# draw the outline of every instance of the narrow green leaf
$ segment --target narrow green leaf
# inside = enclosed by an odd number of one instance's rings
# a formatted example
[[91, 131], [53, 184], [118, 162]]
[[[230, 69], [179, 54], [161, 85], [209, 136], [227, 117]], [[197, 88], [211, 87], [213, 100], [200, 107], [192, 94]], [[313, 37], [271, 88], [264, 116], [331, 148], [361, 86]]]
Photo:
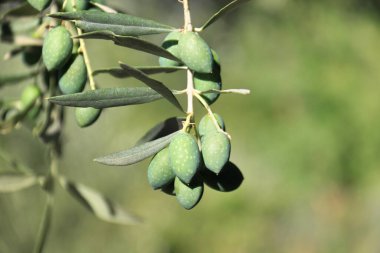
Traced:
[[104, 108], [130, 105], [148, 103], [162, 98], [162, 96], [152, 89], [145, 87], [134, 87], [130, 88], [108, 88], [93, 90], [86, 91], [79, 93], [57, 96], [49, 98], [49, 101], [53, 103], [66, 106], [81, 107], [91, 107], [100, 109]]
[[111, 40], [117, 45], [133, 49], [151, 54], [158, 56], [164, 57], [172, 60], [181, 61], [165, 49], [152, 43], [135, 37], [129, 36], [121, 36], [117, 35], [113, 32], [109, 31], [96, 31], [94, 32], [89, 32], [75, 37], [75, 38], [90, 39], [98, 39]]
[[15, 3], [5, 4], [4, 9], [0, 10], [0, 21], [8, 17], [14, 17], [31, 16], [39, 14], [39, 11], [38, 11], [32, 7], [29, 3], [25, 2], [19, 2], [15, 1]]
[[200, 29], [200, 31], [204, 30], [205, 29], [220, 18], [228, 12], [231, 11], [236, 8], [240, 5], [246, 2], [251, 1], [249, 0], [234, 0], [222, 8], [207, 20], [204, 24]]
[[0, 192], [13, 192], [25, 189], [34, 185], [38, 182], [37, 177], [30, 175], [21, 174], [9, 173], [0, 174]]
[[177, 133], [177, 132], [171, 134], [153, 141], [144, 143], [140, 145], [135, 146], [127, 150], [122, 151], [118, 152], [102, 157], [94, 159], [94, 161], [107, 165], [120, 166], [129, 165], [137, 163], [155, 154], [164, 148], [169, 144], [171, 140]]
[[77, 26], [87, 32], [96, 31], [100, 31], [104, 30], [111, 31], [118, 35], [135, 36], [146, 35], [150, 34], [167, 33], [176, 30], [175, 28], [170, 26], [159, 23], [158, 22], [138, 17], [120, 13], [111, 13], [88, 11], [81, 11], [77, 12], [60, 12], [48, 15], [51, 17], [67, 20], [75, 20]]
[[[133, 67], [148, 75], [154, 74], [165, 73], [171, 73], [180, 70], [186, 70], [186, 68], [182, 67], [174, 67], [176, 66], [170, 67], [150, 66], [142, 67]], [[130, 72], [123, 69], [117, 68], [110, 68], [108, 69], [100, 69], [93, 72], [93, 75], [103, 74], [104, 73], [109, 74], [117, 78], [126, 78], [131, 77]]]
[[14, 48], [4, 54], [3, 59], [5, 61], [9, 60], [13, 58], [18, 55], [24, 51], [24, 47], [18, 47]]
[[140, 144], [155, 140], [159, 138], [161, 138], [177, 131], [181, 129], [182, 127], [182, 121], [186, 120], [184, 118], [173, 117], [169, 118], [164, 121], [157, 124], [152, 128], [148, 131], [144, 135], [137, 143], [136, 145], [140, 145]]
[[36, 70], [34, 71], [21, 73], [17, 73], [6, 75], [0, 75], [0, 88], [3, 86], [10, 84], [19, 83], [22, 81], [26, 80], [35, 76], [39, 74], [40, 70]]
[[160, 94], [176, 107], [180, 110], [183, 111], [183, 110], [180, 104], [176, 98], [173, 94], [171, 90], [167, 88], [164, 84], [156, 80], [151, 78], [145, 74], [141, 71], [130, 66], [126, 64], [120, 63], [121, 68], [130, 73], [131, 76], [139, 80], [147, 85], [151, 88], [156, 91]]
[[70, 181], [61, 176], [59, 181], [62, 187], [73, 197], [81, 204], [87, 209], [100, 219], [108, 222], [115, 223], [123, 225], [130, 225], [139, 223], [140, 219], [133, 215], [123, 210], [121, 206], [113, 202], [109, 199], [93, 189], [81, 184]]
[[53, 210], [54, 198], [52, 194], [48, 194], [43, 214], [38, 233], [38, 235], [34, 249], [33, 253], [42, 253], [44, 249], [48, 235], [51, 226], [52, 214]]

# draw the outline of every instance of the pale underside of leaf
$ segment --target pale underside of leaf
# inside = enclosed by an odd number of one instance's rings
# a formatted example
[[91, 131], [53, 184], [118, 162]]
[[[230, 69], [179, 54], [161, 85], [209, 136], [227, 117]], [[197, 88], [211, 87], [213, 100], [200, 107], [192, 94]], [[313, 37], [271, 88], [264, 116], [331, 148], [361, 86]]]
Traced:
[[109, 31], [103, 31], [97, 31], [85, 33], [75, 37], [75, 38], [90, 39], [98, 39], [111, 40], [117, 45], [121, 46], [126, 47], [140, 51], [162, 57], [181, 62], [180, 60], [165, 49], [150, 42], [131, 36], [121, 36], [117, 35], [113, 32]]
[[175, 28], [170, 26], [159, 23], [158, 22], [142, 18], [125, 14], [117, 13], [110, 13], [87, 11], [76, 11], [78, 12], [58, 13], [50, 14], [49, 16], [56, 18], [67, 20], [75, 20], [79, 27], [86, 31], [93, 31], [106, 30], [115, 32], [116, 34], [132, 36], [146, 35], [150, 34], [163, 33], [167, 33], [176, 30]]
[[176, 107], [183, 112], [183, 108], [182, 107], [170, 89], [168, 88], [162, 83], [156, 80], [151, 78], [145, 74], [143, 72], [128, 65], [123, 63], [120, 63], [120, 67], [126, 71], [130, 73], [131, 76], [139, 80], [147, 85], [151, 88], [156, 91], [160, 94]]
[[0, 174], [0, 192], [13, 192], [25, 189], [26, 188], [30, 187], [36, 184], [38, 181], [37, 177], [31, 175], [17, 174], [12, 174], [8, 173], [6, 174]]
[[124, 166], [134, 164], [139, 162], [155, 154], [164, 148], [169, 144], [171, 140], [177, 133], [177, 132], [171, 134], [161, 138], [135, 146], [127, 150], [122, 151], [118, 152], [102, 157], [94, 159], [94, 161], [107, 165], [118, 166]]
[[122, 207], [96, 191], [93, 189], [82, 184], [80, 184], [70, 181], [61, 176], [59, 181], [62, 187], [73, 197], [82, 205], [96, 216], [101, 219], [108, 222], [124, 225], [131, 225], [139, 223], [140, 219], [134, 215], [129, 213], [122, 209]]
[[200, 31], [204, 30], [205, 29], [216, 21], [224, 15], [230, 11], [231, 11], [239, 6], [244, 3], [249, 1], [251, 0], [234, 0], [222, 8], [207, 20], [204, 24], [200, 29]]
[[107, 13], [117, 13], [117, 11], [108, 6], [104, 5], [103, 4], [91, 1], [90, 3], [103, 11]]
[[130, 88], [108, 88], [93, 90], [86, 91], [79, 93], [58, 96], [49, 98], [49, 101], [53, 103], [65, 106], [82, 107], [91, 107], [100, 109], [104, 108], [130, 105], [148, 103], [162, 98], [162, 96], [152, 89], [145, 87], [134, 87]]
[[154, 34], [167, 33], [174, 31], [175, 29], [160, 28], [152, 27], [147, 27], [131, 26], [112, 24], [103, 24], [84, 21], [75, 21], [75, 24], [80, 28], [86, 32], [105, 31], [110, 31], [118, 35], [127, 36], [137, 36]]
[[[145, 74], [149, 75], [163, 73], [171, 73], [180, 70], [186, 70], [186, 68], [184, 67], [177, 67], [175, 66], [171, 67], [151, 66], [146, 66], [142, 67], [134, 67], [134, 68], [139, 70]], [[93, 72], [93, 75], [103, 74], [109, 74], [117, 78], [126, 78], [131, 77], [130, 72], [125, 70], [121, 68], [111, 68], [107, 69], [100, 69]]]

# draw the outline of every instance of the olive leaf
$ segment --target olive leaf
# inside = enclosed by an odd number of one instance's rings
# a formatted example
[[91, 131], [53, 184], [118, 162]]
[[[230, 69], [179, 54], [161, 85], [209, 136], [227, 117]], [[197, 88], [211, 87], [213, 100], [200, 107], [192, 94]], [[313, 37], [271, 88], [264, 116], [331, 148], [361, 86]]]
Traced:
[[59, 182], [62, 187], [73, 197], [81, 204], [87, 209], [100, 219], [108, 222], [120, 224], [125, 225], [130, 225], [139, 223], [140, 219], [133, 215], [127, 212], [119, 205], [113, 202], [109, 199], [93, 189], [82, 184], [77, 183], [70, 181], [63, 177], [60, 177]]
[[145, 74], [141, 71], [130, 66], [126, 64], [119, 62], [121, 68], [125, 70], [127, 72], [133, 77], [141, 81], [160, 94], [176, 107], [180, 110], [183, 111], [182, 107], [170, 89], [168, 88], [162, 83], [156, 80], [151, 78]]
[[[149, 75], [153, 74], [166, 73], [171, 73], [180, 70], [185, 70], [187, 69], [183, 67], [171, 66], [167, 67], [155, 66], [146, 66], [142, 67], [134, 67], [134, 68], [139, 70], [145, 74]], [[131, 77], [131, 76], [130, 72], [120, 68], [110, 68], [108, 69], [100, 69], [93, 72], [93, 75], [103, 74], [104, 73], [109, 74], [117, 78], [126, 78]]]
[[152, 89], [145, 87], [134, 87], [130, 88], [106, 88], [94, 90], [90, 90], [79, 93], [57, 96], [49, 98], [49, 101], [53, 103], [66, 106], [81, 107], [91, 107], [100, 109], [104, 108], [130, 105], [148, 103], [162, 98], [162, 96]]
[[37, 237], [36, 243], [34, 247], [34, 253], [42, 253], [44, 248], [51, 225], [52, 215], [53, 209], [54, 199], [52, 194], [47, 194], [47, 199], [45, 205], [44, 210]]
[[244, 179], [244, 177], [242, 173], [239, 169], [235, 164], [231, 162], [227, 162], [225, 166], [222, 169], [218, 175], [209, 170], [205, 168], [205, 169], [201, 170], [201, 176], [203, 177], [204, 181], [209, 187], [222, 192], [227, 192], [235, 190], [239, 187]]
[[150, 42], [131, 36], [120, 36], [111, 31], [97, 31], [85, 33], [81, 35], [75, 36], [75, 38], [90, 39], [98, 39], [111, 40], [117, 45], [133, 49], [169, 59], [180, 62], [180, 60], [165, 49]]
[[156, 22], [151, 20], [145, 19], [138, 17], [120, 13], [111, 13], [88, 11], [78, 11], [76, 12], [60, 12], [48, 15], [51, 17], [66, 20], [74, 20], [77, 26], [87, 32], [98, 31], [102, 31], [104, 30], [113, 32], [118, 35], [135, 36], [154, 34], [163, 33], [168, 33], [172, 31], [176, 30], [176, 28]]
[[38, 178], [32, 175], [28, 175], [17, 173], [2, 173], [4, 174], [0, 174], [0, 192], [12, 192], [19, 191], [32, 186], [36, 184], [38, 182]]
[[251, 0], [234, 0], [222, 8], [207, 20], [202, 26], [199, 30], [200, 31], [202, 31], [212, 24], [228, 12], [231, 11], [239, 6], [244, 3], [249, 1]]
[[39, 14], [39, 11], [33, 8], [29, 3], [25, 2], [15, 1], [11, 1], [10, 3], [6, 3], [2, 8], [0, 14], [0, 21], [2, 21], [9, 16], [19, 17], [24, 16], [31, 16]]
[[164, 121], [157, 124], [152, 128], [148, 131], [144, 135], [137, 143], [136, 145], [140, 145], [140, 144], [158, 139], [177, 131], [181, 129], [182, 127], [182, 121], [186, 120], [184, 118], [173, 117], [169, 118]]
[[15, 73], [7, 75], [0, 75], [0, 88], [3, 86], [10, 84], [19, 83], [22, 81], [23, 81], [36, 76], [37, 75], [38, 75], [40, 70], [35, 70], [35, 71], [20, 73]]
[[129, 165], [137, 163], [155, 154], [164, 148], [169, 144], [171, 140], [178, 132], [175, 132], [171, 134], [158, 139], [135, 146], [127, 150], [122, 151], [118, 152], [102, 157], [94, 159], [94, 161], [107, 165], [120, 166]]
[[[24, 47], [17, 47], [15, 48], [14, 48], [4, 54], [3, 59], [5, 61], [9, 60], [18, 55], [24, 51]], [[1, 79], [1, 75], [0, 77]]]

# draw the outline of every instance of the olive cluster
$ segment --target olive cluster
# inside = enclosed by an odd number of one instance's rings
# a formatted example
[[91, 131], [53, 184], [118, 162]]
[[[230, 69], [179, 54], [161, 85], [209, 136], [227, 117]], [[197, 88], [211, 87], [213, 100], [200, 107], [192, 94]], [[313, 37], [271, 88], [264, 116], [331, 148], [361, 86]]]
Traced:
[[[87, 70], [83, 55], [78, 52], [78, 42], [74, 43], [71, 35], [76, 33], [72, 28], [69, 33], [69, 30], [63, 26], [57, 26], [49, 31], [45, 38], [42, 50], [43, 61], [48, 71], [58, 71], [60, 77], [58, 82], [60, 90], [64, 94], [71, 94], [83, 91], [84, 88], [87, 81]], [[80, 127], [85, 127], [89, 126], [95, 122], [101, 113], [100, 109], [88, 107], [89, 108], [76, 108], [75, 115], [77, 123]], [[88, 7], [87, 1], [78, 1], [76, 8], [83, 9]], [[69, 0], [66, 8], [68, 11], [73, 10]]]
[[[24, 50], [23, 55], [24, 62], [29, 65], [33, 65], [39, 61], [41, 57], [48, 73], [57, 76], [57, 84], [62, 94], [71, 94], [80, 92], [84, 90], [87, 80], [87, 67], [82, 53], [81, 52], [78, 40], [73, 40], [71, 37], [77, 35], [76, 29], [71, 24], [66, 22], [65, 25], [57, 25], [49, 30], [45, 36], [42, 48], [40, 47], [30, 46]], [[94, 123], [100, 115], [101, 110], [93, 108], [76, 108], [75, 112], [75, 116], [77, 123], [80, 127], [86, 127]], [[90, 1], [86, 0], [75, 0], [75, 9], [72, 1], [66, 1], [63, 11], [69, 11], [84, 10], [88, 9], [90, 5]], [[53, 0], [28, 0], [31, 6], [40, 11], [47, 9]], [[24, 91], [24, 97], [32, 97], [38, 94], [41, 96], [42, 90], [36, 85], [30, 85], [30, 87], [26, 87]], [[35, 115], [38, 113], [38, 105], [37, 107], [32, 114]], [[22, 98], [21, 100], [22, 105], [25, 106]]]
[[[155, 189], [161, 189], [165, 192], [176, 195], [179, 202], [184, 208], [189, 209], [193, 208], [200, 200], [203, 193], [204, 183], [211, 183], [212, 177], [217, 177], [226, 167], [230, 166], [229, 161], [231, 146], [230, 140], [224, 132], [220, 132], [209, 115], [205, 115], [200, 121], [197, 134], [198, 140], [189, 132], [182, 130], [174, 136], [169, 145], [169, 146], [157, 153], [151, 161], [147, 171], [149, 184]], [[224, 123], [222, 119], [218, 114], [213, 114], [218, 120], [219, 127], [224, 129]]]
[[[194, 87], [197, 91], [204, 92], [211, 90], [221, 90], [222, 86], [220, 62], [219, 57], [215, 51], [209, 47], [205, 41], [200, 37], [198, 33], [192, 32], [170, 32], [165, 38], [163, 42], [162, 47], [180, 59], [183, 63], [160, 57], [159, 60], [159, 64], [164, 67], [179, 66], [184, 64], [194, 71], [193, 77]], [[202, 97], [210, 104], [214, 103], [219, 97], [219, 93], [210, 93], [202, 93]]]
[[[153, 189], [162, 189], [164, 192], [175, 195], [179, 203], [186, 209], [191, 209], [199, 202], [202, 196], [205, 183], [214, 188], [213, 185], [218, 178], [218, 174], [223, 174], [223, 170], [231, 170], [227, 168], [233, 166], [229, 161], [231, 148], [229, 136], [224, 132], [225, 126], [223, 119], [218, 114], [208, 115], [203, 117], [199, 123], [195, 136], [191, 134], [189, 128], [186, 127], [173, 137], [168, 147], [157, 153], [151, 162], [148, 168], [148, 180]], [[221, 90], [222, 85], [221, 80], [220, 61], [218, 56], [196, 32], [188, 31], [181, 32], [172, 32], [167, 35], [163, 42], [162, 46], [171, 53], [180, 59], [181, 62], [174, 61], [163, 57], [159, 58], [159, 64], [164, 67], [180, 66], [185, 65], [192, 71], [194, 88], [209, 105], [215, 102], [219, 96], [218, 92], [205, 93], [211, 90], [217, 91]], [[224, 191], [228, 189], [218, 189]]]

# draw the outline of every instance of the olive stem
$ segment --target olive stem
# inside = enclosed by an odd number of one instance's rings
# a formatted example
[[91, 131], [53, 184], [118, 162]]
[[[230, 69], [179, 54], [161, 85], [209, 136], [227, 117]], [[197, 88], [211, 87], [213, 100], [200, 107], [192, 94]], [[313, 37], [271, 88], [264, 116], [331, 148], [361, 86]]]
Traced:
[[248, 95], [252, 92], [248, 89], [230, 89], [222, 90], [210, 89], [212, 90], [203, 91], [195, 90], [195, 92], [197, 92], [199, 94], [213, 93], [226, 94], [230, 93], [235, 94]]
[[191, 22], [191, 18], [189, 6], [189, 0], [183, 0], [182, 3], [183, 3], [184, 15], [184, 22], [185, 22], [184, 26], [184, 30], [187, 31], [192, 31], [193, 29]]
[[[80, 45], [80, 49], [83, 55], [85, 63], [87, 69], [87, 73], [91, 90], [96, 90], [96, 87], [94, 79], [92, 73], [92, 69], [89, 58], [87, 50], [85, 43], [83, 39], [79, 38]], [[83, 34], [82, 33], [81, 29], [77, 28], [78, 34], [79, 35]]]
[[186, 118], [186, 121], [184, 122], [182, 130], [185, 131], [186, 131], [188, 127], [191, 123], [193, 115], [193, 113], [189, 113]]
[[187, 87], [186, 91], [187, 95], [187, 112], [188, 114], [192, 114], [193, 112], [193, 94], [194, 89], [193, 74], [191, 70], [187, 70]]
[[[89, 57], [87, 50], [86, 45], [83, 39], [79, 38], [80, 47], [80, 51], [82, 52], [84, 59], [87, 71], [88, 78], [91, 91], [92, 90], [96, 90], [96, 86], [92, 73], [93, 73]], [[72, 6], [74, 11], [76, 11], [76, 0], [71, 0]], [[77, 28], [77, 31], [79, 36], [82, 35], [82, 30], [79, 28]]]
[[198, 92], [194, 91], [193, 95], [197, 98], [207, 111], [210, 116], [212, 121], [216, 128], [218, 132], [224, 133], [231, 141], [231, 136], [226, 132], [221, 129], [214, 115], [214, 114], [211, 109], [207, 102], [204, 100]]
[[[187, 114], [192, 116], [194, 112], [193, 107], [193, 96], [194, 90], [193, 73], [189, 68], [187, 71], [187, 89], [186, 87], [187, 95]], [[183, 0], [182, 3], [183, 3], [184, 15], [184, 28], [185, 32], [188, 31], [192, 31], [193, 28], [191, 22], [191, 16], [189, 6], [189, 0]]]

